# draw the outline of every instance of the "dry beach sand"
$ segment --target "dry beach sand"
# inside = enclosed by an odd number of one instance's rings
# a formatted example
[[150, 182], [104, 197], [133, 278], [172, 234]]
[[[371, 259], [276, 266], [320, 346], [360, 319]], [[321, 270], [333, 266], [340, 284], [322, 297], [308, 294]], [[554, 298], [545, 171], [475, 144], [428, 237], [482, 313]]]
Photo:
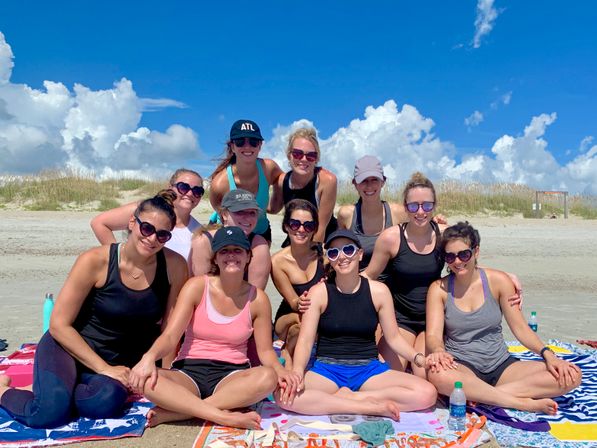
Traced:
[[[531, 310], [537, 311], [540, 335], [543, 339], [556, 338], [572, 343], [579, 339], [597, 339], [597, 254], [597, 221], [586, 221], [575, 218], [567, 219], [539, 220], [516, 218], [472, 217], [468, 220], [481, 232], [481, 264], [516, 273], [523, 283], [524, 297], [524, 312], [527, 317]], [[41, 335], [43, 298], [46, 292], [57, 294], [77, 255], [84, 250], [97, 244], [88, 223], [95, 213], [83, 212], [29, 212], [3, 209], [0, 213], [0, 338], [8, 340], [9, 349], [1, 354], [9, 353], [25, 342], [35, 342]], [[125, 439], [117, 441], [90, 442], [69, 446], [100, 447], [175, 446], [190, 447], [198, 431], [197, 422], [164, 425], [147, 430], [142, 438]], [[283, 235], [280, 230], [280, 217], [275, 216], [271, 218], [274, 235], [273, 250], [280, 247]], [[271, 299], [274, 313], [280, 301], [271, 282], [267, 291]], [[196, 214], [200, 222], [206, 222], [208, 214]], [[450, 222], [455, 223], [459, 217], [450, 217]], [[513, 339], [506, 327], [506, 338]]]

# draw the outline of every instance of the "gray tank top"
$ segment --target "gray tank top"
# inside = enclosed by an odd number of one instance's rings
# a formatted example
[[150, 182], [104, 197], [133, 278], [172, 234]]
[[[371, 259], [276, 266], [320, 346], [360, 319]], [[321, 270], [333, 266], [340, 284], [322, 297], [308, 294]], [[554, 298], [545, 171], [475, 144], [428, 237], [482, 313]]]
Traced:
[[450, 275], [448, 279], [448, 294], [445, 305], [445, 330], [444, 339], [446, 351], [453, 355], [457, 359], [468, 362], [483, 373], [491, 372], [510, 356], [503, 338], [501, 325], [502, 319], [502, 314], [500, 306], [491, 293], [486, 274], [483, 269], [479, 269], [481, 279], [483, 287], [484, 301], [481, 307], [471, 312], [464, 312], [457, 307], [454, 301], [454, 275]]
[[[355, 205], [355, 207], [350, 228], [357, 236], [361, 244], [363, 251], [363, 258], [359, 264], [359, 272], [363, 271], [368, 265], [371, 259], [376, 241], [380, 234], [366, 235], [363, 230], [361, 207], [361, 199]], [[382, 201], [383, 206], [384, 208], [385, 220], [382, 231], [387, 228], [392, 226], [392, 218], [390, 206], [386, 201]], [[384, 281], [387, 276], [387, 272], [385, 270], [378, 278], [379, 281]]]

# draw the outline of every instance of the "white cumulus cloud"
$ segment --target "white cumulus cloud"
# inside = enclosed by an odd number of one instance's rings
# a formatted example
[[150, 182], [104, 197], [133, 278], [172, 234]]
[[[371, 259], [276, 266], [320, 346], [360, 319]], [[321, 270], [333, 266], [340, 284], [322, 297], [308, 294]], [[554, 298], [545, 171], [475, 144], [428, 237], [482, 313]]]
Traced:
[[478, 0], [476, 8], [475, 31], [473, 42], [473, 47], [478, 49], [481, 45], [481, 41], [484, 36], [490, 33], [499, 14], [497, 10], [494, 7], [494, 0]]
[[464, 119], [465, 126], [472, 127], [479, 125], [482, 122], [484, 118], [483, 114], [479, 111], [475, 110], [470, 116]]
[[139, 126], [143, 112], [169, 107], [186, 107], [183, 103], [165, 98], [151, 99], [138, 97], [131, 82], [125, 78], [115, 82], [111, 88], [103, 90], [94, 90], [76, 83], [71, 91], [61, 82], [44, 81], [42, 90], [11, 82], [14, 55], [4, 36], [0, 32], [0, 172], [17, 174], [37, 172], [42, 169], [61, 169], [65, 168], [94, 173], [99, 176], [114, 176], [120, 173], [135, 174], [148, 173], [163, 174], [199, 156], [199, 144], [197, 134], [191, 129], [177, 124], [171, 125], [164, 133]]
[[[451, 180], [491, 183], [500, 182], [525, 184], [538, 189], [555, 190], [567, 190], [573, 193], [597, 194], [597, 145], [589, 148], [590, 140], [586, 138], [581, 143], [581, 154], [565, 165], [560, 165], [548, 149], [548, 144], [544, 137], [548, 127], [557, 120], [556, 113], [536, 115], [519, 135], [504, 135], [495, 141], [489, 154], [461, 154], [457, 159], [455, 145], [441, 139], [433, 134], [434, 121], [425, 117], [413, 106], [406, 104], [399, 108], [395, 101], [389, 100], [379, 107], [367, 106], [363, 118], [352, 120], [346, 127], [342, 127], [326, 138], [320, 135], [321, 164], [336, 173], [340, 179], [346, 180], [352, 177], [354, 162], [363, 155], [373, 154], [380, 158], [386, 175], [393, 182], [403, 182], [416, 170], [422, 171], [434, 181]], [[303, 118], [288, 125], [278, 125], [273, 131], [273, 138], [267, 141], [263, 149], [264, 155], [273, 158], [287, 170], [288, 164], [285, 153], [288, 136], [298, 127], [314, 125]]]

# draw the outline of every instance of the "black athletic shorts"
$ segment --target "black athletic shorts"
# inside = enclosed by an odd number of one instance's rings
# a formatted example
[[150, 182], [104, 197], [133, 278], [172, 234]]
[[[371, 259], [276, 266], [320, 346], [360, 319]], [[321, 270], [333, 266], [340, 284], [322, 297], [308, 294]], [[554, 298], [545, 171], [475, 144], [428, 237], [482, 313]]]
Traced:
[[200, 359], [191, 359], [187, 358], [176, 361], [172, 364], [173, 369], [179, 370], [193, 380], [199, 389], [200, 397], [204, 399], [212, 395], [222, 379], [235, 372], [248, 369], [250, 366], [248, 362], [244, 364], [235, 364], [223, 361]]
[[477, 377], [484, 381], [492, 386], [496, 385], [506, 368], [512, 364], [520, 360], [510, 355], [507, 359], [493, 370], [489, 372], [485, 373], [481, 372], [471, 364], [465, 361], [460, 360], [455, 358], [456, 362], [465, 366], [474, 372]]

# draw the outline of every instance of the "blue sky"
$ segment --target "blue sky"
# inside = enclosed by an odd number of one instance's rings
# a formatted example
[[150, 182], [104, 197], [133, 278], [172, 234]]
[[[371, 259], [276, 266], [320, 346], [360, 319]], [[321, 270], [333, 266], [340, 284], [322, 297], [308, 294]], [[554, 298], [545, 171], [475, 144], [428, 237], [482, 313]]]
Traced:
[[[355, 159], [366, 153], [378, 154], [391, 178], [399, 182], [419, 168], [436, 180], [447, 178], [495, 182], [522, 182], [541, 188], [597, 193], [597, 148], [592, 137], [597, 135], [597, 35], [594, 30], [597, 6], [592, 2], [465, 0], [417, 2], [234, 2], [54, 2], [2, 1], [0, 10], [0, 173], [20, 173], [65, 165], [105, 175], [166, 172], [182, 165], [194, 166], [207, 176], [227, 137], [231, 123], [239, 117], [257, 120], [267, 141], [263, 153], [283, 162], [284, 139], [293, 128], [305, 123], [317, 127], [324, 151], [322, 164], [348, 178]], [[56, 83], [49, 90], [44, 81]]]

